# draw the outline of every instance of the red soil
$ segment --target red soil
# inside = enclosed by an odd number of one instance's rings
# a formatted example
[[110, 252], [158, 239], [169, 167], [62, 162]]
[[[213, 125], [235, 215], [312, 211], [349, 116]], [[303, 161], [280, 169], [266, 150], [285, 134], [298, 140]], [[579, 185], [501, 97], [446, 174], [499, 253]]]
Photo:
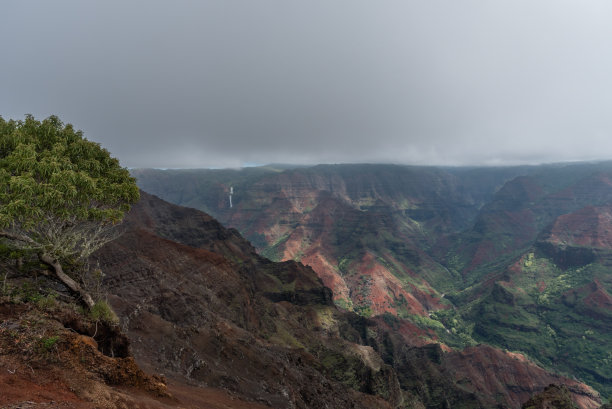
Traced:
[[590, 206], [573, 213], [563, 215], [557, 218], [550, 231], [547, 241], [557, 244], [612, 249], [612, 210], [608, 207], [594, 207]]
[[481, 345], [474, 347], [469, 347], [462, 351], [447, 354], [447, 359], [456, 372], [460, 383], [462, 378], [469, 388], [489, 396], [503, 395], [510, 406], [519, 407], [534, 394], [540, 392], [543, 387], [552, 383], [567, 385], [572, 392], [573, 398], [581, 409], [594, 409], [600, 406], [598, 395], [593, 389], [576, 381], [549, 373], [528, 361], [523, 355], [499, 350], [489, 346]]

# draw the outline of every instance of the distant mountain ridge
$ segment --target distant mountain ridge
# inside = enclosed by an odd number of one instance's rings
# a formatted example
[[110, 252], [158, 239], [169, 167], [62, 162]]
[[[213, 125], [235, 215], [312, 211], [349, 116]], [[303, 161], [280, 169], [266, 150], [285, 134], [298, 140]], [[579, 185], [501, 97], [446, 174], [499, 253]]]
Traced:
[[[358, 269], [374, 262], [373, 268], [390, 279], [393, 270], [408, 271], [407, 281], [415, 281], [413, 290], [424, 300], [431, 298], [431, 289], [411, 272], [423, 273], [428, 283], [452, 280], [445, 268], [432, 261], [427, 251], [435, 242], [437, 236], [465, 228], [497, 186], [524, 169], [495, 169], [493, 174], [480, 174], [472, 169], [452, 169], [424, 168], [389, 165], [321, 165], [316, 167], [285, 170], [258, 168], [221, 171], [165, 171], [143, 170], [133, 172], [142, 188], [172, 202], [206, 211], [228, 226], [235, 227], [265, 255], [274, 260], [298, 259], [314, 267], [339, 300], [349, 305], [356, 302], [358, 307], [368, 308], [348, 293], [361, 286], [350, 277], [344, 278], [341, 269]], [[374, 307], [374, 312], [383, 312], [396, 304], [396, 299], [388, 299], [389, 307]], [[424, 313], [428, 308], [415, 302], [411, 310]], [[233, 189], [233, 208], [229, 206], [229, 189]], [[387, 255], [389, 247], [398, 249]]]

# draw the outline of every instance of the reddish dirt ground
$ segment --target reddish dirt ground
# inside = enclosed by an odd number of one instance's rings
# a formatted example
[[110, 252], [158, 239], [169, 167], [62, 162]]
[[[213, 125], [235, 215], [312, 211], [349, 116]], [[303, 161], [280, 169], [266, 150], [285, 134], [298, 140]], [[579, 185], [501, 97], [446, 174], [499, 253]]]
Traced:
[[[94, 402], [88, 402], [71, 391], [75, 386], [70, 386], [64, 381], [57, 379], [64, 376], [70, 378], [75, 375], [68, 373], [50, 373], [37, 372], [16, 362], [8, 363], [6, 359], [0, 358], [0, 365], [2, 369], [0, 376], [0, 408], [4, 409], [47, 408], [69, 408], [73, 409], [116, 408], [162, 409], [171, 408], [200, 409], [264, 409], [269, 407], [258, 403], [241, 400], [222, 390], [211, 388], [199, 387], [175, 383], [170, 383], [167, 388], [173, 398], [157, 398], [143, 391], [133, 388], [111, 388], [103, 384], [96, 385], [92, 388], [97, 390], [95, 395], [105, 395], [105, 399]], [[79, 380], [73, 379], [72, 383]]]

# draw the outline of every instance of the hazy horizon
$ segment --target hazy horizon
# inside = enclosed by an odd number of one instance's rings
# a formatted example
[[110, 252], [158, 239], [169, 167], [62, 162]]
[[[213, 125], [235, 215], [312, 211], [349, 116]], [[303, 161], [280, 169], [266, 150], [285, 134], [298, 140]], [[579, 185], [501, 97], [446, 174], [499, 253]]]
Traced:
[[240, 166], [214, 167], [128, 167], [129, 171], [138, 170], [145, 170], [150, 169], [154, 170], [185, 171], [208, 170], [238, 170], [254, 168], [264, 168], [285, 169], [306, 168], [320, 166], [358, 166], [362, 165], [375, 166], [397, 166], [430, 168], [500, 168], [523, 167], [542, 167], [553, 166], [551, 167], [574, 165], [585, 165], [589, 164], [596, 165], [608, 163], [612, 163], [612, 159], [603, 159], [601, 160], [572, 160], [552, 162], [509, 164], [502, 164], [498, 165], [494, 164], [487, 164], [435, 165], [424, 164], [418, 165], [407, 163], [377, 162], [354, 162], [332, 163], [293, 164], [289, 163], [248, 164]]

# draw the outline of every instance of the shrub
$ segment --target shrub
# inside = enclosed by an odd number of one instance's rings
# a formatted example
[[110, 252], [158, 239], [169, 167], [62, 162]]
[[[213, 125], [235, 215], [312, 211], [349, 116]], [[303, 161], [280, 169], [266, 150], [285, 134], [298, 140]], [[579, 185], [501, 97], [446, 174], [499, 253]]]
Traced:
[[105, 301], [97, 301], [94, 305], [89, 312], [90, 317], [94, 320], [104, 322], [111, 325], [116, 325], [119, 323], [119, 319], [108, 303]]
[[38, 343], [39, 350], [44, 353], [48, 352], [55, 346], [59, 339], [59, 336], [52, 336], [48, 337], [45, 337], [40, 339]]

